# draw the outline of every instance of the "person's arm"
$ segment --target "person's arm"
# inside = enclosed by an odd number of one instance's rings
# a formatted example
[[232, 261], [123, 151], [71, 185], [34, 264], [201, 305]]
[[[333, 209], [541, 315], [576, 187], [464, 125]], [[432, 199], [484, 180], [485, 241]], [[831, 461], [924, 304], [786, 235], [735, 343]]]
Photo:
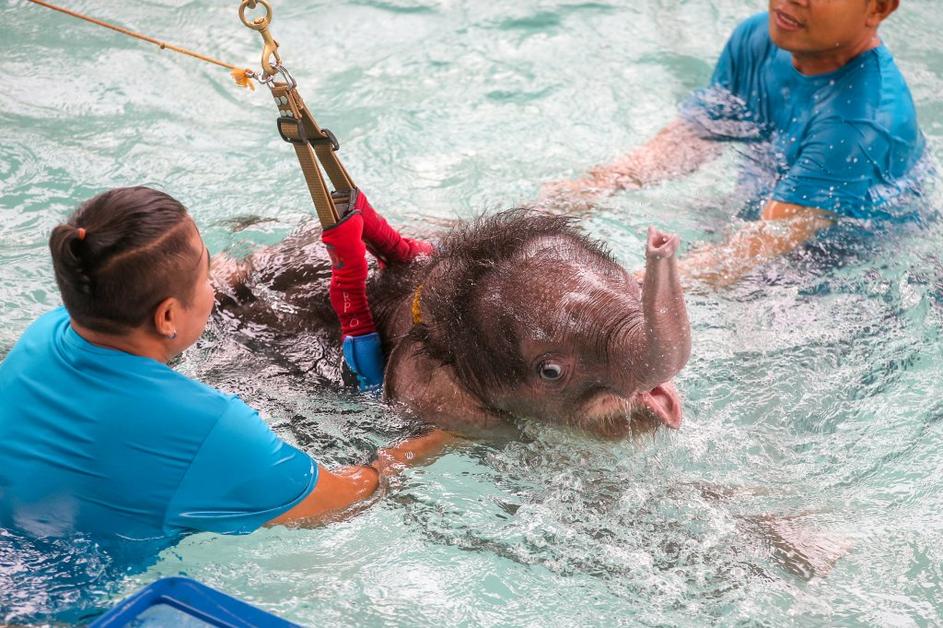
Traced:
[[379, 488], [381, 476], [391, 476], [407, 466], [415, 465], [439, 454], [448, 444], [459, 440], [457, 436], [440, 429], [434, 429], [429, 432], [400, 442], [390, 447], [379, 450], [375, 461], [369, 465], [358, 465], [341, 468], [331, 471], [318, 464], [318, 479], [314, 489], [295, 507], [265, 524], [270, 526], [290, 523], [315, 525], [328, 517], [345, 511], [356, 504], [371, 497]]
[[721, 153], [722, 143], [706, 137], [733, 139], [726, 130], [716, 133], [710, 129], [714, 122], [730, 121], [743, 123], [742, 112], [736, 108], [717, 106], [717, 96], [722, 104], [730, 105], [740, 100], [749, 101], [749, 90], [753, 84], [749, 79], [766, 56], [768, 36], [763, 37], [768, 19], [765, 14], [759, 14], [741, 22], [728, 40], [715, 66], [710, 82], [711, 97], [705, 100], [699, 97], [682, 109], [683, 113], [645, 144], [613, 163], [598, 166], [577, 180], [556, 182], [546, 185], [541, 193], [541, 200], [568, 205], [582, 205], [617, 190], [651, 186], [693, 172]]
[[588, 201], [622, 189], [633, 189], [654, 185], [693, 172], [719, 154], [721, 148], [719, 143], [701, 137], [689, 122], [679, 118], [670, 123], [649, 141], [625, 156], [611, 163], [596, 166], [580, 179], [553, 182], [545, 185], [541, 191], [541, 198], [549, 200], [577, 200]]
[[702, 281], [717, 286], [730, 285], [761, 264], [792, 251], [813, 238], [818, 232], [831, 226], [830, 214], [822, 210], [773, 200], [769, 200], [764, 207], [761, 220], [742, 227], [723, 243], [704, 245], [692, 251], [679, 260], [679, 269], [683, 277]]

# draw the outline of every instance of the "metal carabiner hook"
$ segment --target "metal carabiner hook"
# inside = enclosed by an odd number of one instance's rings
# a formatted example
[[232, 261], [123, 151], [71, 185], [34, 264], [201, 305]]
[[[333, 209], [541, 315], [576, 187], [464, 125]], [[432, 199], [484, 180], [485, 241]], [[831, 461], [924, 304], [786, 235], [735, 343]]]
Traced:
[[[278, 44], [273, 38], [269, 30], [272, 19], [272, 7], [266, 0], [243, 0], [239, 9], [239, 18], [245, 26], [260, 33], [264, 42], [264, 46], [261, 59], [261, 64], [266, 78], [274, 75], [281, 64], [281, 59], [278, 53]], [[265, 16], [258, 17], [251, 21], [245, 15], [246, 9], [255, 9], [258, 4], [262, 5], [266, 11]]]

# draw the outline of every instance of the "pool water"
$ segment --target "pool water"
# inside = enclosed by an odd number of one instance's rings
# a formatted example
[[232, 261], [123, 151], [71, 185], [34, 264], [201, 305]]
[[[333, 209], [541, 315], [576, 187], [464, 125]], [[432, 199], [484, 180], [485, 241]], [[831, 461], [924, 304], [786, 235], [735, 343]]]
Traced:
[[[473, 443], [394, 479], [385, 495], [356, 516], [315, 530], [265, 529], [246, 537], [194, 536], [165, 551], [146, 572], [116, 576], [108, 557], [85, 540], [34, 544], [0, 529], [0, 622], [87, 620], [122, 596], [161, 576], [185, 574], [298, 623], [328, 625], [591, 625], [818, 624], [919, 626], [943, 622], [943, 275], [940, 227], [897, 228], [829, 266], [816, 254], [772, 264], [732, 289], [688, 294], [694, 336], [693, 358], [678, 379], [687, 415], [682, 431], [633, 442], [600, 442], [570, 431], [525, 423], [517, 440]], [[672, 118], [680, 100], [707, 80], [726, 37], [738, 21], [766, 6], [758, 0], [596, 2], [431, 0], [278, 1], [273, 32], [310, 108], [341, 139], [346, 166], [392, 223], [414, 231], [528, 202], [544, 181], [570, 176], [639, 144]], [[0, 97], [0, 356], [5, 355], [30, 321], [59, 303], [45, 244], [50, 230], [82, 200], [108, 187], [143, 183], [162, 187], [190, 207], [212, 251], [240, 255], [282, 238], [313, 211], [292, 153], [277, 136], [269, 94], [236, 89], [224, 71], [135, 42], [18, 0], [0, 1], [0, 69], [7, 80]], [[376, 402], [319, 385], [279, 360], [213, 328], [179, 365], [184, 372], [242, 396], [264, 412], [277, 431], [329, 464], [359, 462], [408, 428], [406, 420]], [[719, 238], [743, 203], [735, 186], [737, 155], [732, 151], [690, 178], [606, 199], [580, 222], [630, 268], [642, 264], [645, 227], [652, 223], [681, 234], [686, 244]], [[242, 64], [257, 64], [261, 41], [238, 22], [236, 1], [137, 0], [125, 2], [69, 2], [70, 6]], [[943, 15], [936, 0], [907, 0], [882, 32], [911, 86], [933, 157], [943, 155]], [[943, 197], [934, 190], [924, 200], [927, 212], [943, 209]]]

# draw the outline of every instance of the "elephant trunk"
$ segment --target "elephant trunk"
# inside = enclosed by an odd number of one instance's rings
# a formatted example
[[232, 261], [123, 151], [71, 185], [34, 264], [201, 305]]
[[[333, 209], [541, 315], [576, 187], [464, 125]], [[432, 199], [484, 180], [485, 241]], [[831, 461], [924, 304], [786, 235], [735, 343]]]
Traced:
[[650, 226], [648, 234], [646, 253], [646, 267], [642, 290], [643, 333], [641, 340], [641, 347], [637, 350], [639, 391], [648, 391], [672, 379], [685, 365], [690, 355], [691, 347], [690, 327], [677, 267], [676, 254], [680, 241], [677, 235], [667, 235]]

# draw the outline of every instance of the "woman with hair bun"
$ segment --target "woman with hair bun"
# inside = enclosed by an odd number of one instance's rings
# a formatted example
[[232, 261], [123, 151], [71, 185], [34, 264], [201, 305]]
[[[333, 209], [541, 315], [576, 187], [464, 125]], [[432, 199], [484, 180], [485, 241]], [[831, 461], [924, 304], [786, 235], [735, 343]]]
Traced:
[[209, 276], [209, 254], [194, 223], [184, 206], [166, 193], [144, 187], [112, 189], [87, 201], [64, 223], [54, 228], [50, 240], [54, 271], [64, 305], [33, 322], [0, 366], [0, 526], [43, 536], [79, 532], [126, 539], [174, 539], [189, 532], [248, 533], [264, 524], [316, 520], [374, 494], [381, 474], [407, 459], [413, 461], [441, 443], [441, 434], [423, 435], [382, 451], [376, 463], [330, 471], [276, 436], [256, 412], [239, 399], [190, 379], [166, 366], [169, 361], [196, 342], [203, 332], [215, 300]]

